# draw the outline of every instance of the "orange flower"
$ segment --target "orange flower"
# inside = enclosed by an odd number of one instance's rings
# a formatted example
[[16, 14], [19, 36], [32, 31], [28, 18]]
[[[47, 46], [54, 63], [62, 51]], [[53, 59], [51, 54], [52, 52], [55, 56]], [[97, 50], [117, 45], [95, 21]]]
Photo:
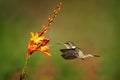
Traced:
[[30, 54], [31, 54], [36, 51], [39, 51], [47, 55], [47, 56], [51, 56], [52, 55], [48, 52], [49, 48], [47, 45], [47, 43], [48, 43], [50, 39], [47, 37], [43, 36], [39, 36], [39, 34], [38, 33], [34, 34], [33, 32], [30, 32], [31, 37], [30, 41], [28, 45], [28, 50], [27, 51], [26, 58], [28, 58]]

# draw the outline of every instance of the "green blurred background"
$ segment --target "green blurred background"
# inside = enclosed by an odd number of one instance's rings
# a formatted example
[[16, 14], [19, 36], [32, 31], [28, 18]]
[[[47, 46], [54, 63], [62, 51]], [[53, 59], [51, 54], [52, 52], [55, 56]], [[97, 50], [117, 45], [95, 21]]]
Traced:
[[[119, 59], [120, 53], [119, 49], [120, 45], [119, 39], [120, 40], [119, 34], [120, 34], [119, 30], [120, 22], [120, 1], [118, 0], [63, 0], [63, 4], [58, 16], [57, 17], [54, 22], [51, 26], [50, 32], [45, 35], [51, 37], [51, 42], [49, 43], [50, 47], [50, 52], [52, 55], [52, 57], [47, 57], [43, 54], [39, 52], [36, 52], [32, 55], [28, 65], [28, 80], [119, 80], [120, 78], [120, 64]], [[58, 1], [56, 0], [0, 0], [0, 56], [0, 80], [19, 80], [19, 76], [23, 66], [25, 59], [25, 55], [27, 48], [28, 40], [29, 42], [30, 37], [29, 33], [32, 31], [34, 32], [38, 32], [41, 28], [42, 24], [47, 21], [47, 19], [48, 15], [52, 14], [52, 10], [56, 5]], [[58, 44], [56, 43], [63, 43], [68, 40], [73, 41], [77, 46], [82, 48], [91, 53], [99, 54], [102, 57], [98, 58], [89, 58], [85, 60], [76, 59], [74, 60], [65, 60], [61, 57], [61, 53], [58, 49], [65, 48], [64, 45]]]

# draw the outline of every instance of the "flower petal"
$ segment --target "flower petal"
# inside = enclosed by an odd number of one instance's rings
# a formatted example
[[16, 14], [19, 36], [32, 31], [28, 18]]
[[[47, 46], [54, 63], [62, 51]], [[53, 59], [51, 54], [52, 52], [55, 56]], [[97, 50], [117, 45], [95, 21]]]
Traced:
[[31, 38], [33, 41], [35, 37], [33, 32], [30, 32]]
[[44, 52], [44, 54], [48, 56], [53, 56], [48, 52]]

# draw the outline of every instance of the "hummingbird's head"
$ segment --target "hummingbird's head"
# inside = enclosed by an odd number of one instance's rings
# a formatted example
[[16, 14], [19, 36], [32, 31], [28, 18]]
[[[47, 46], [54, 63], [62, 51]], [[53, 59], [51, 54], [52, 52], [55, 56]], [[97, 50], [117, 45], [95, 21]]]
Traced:
[[67, 41], [63, 44], [65, 45], [67, 49], [75, 49], [77, 47], [72, 43], [74, 42]]

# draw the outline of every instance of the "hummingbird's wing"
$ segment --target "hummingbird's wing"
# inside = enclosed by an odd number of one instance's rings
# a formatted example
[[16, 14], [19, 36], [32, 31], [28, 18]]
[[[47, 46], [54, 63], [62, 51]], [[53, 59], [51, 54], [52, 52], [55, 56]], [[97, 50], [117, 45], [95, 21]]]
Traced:
[[65, 59], [74, 59], [78, 57], [79, 56], [78, 53], [75, 52], [75, 49], [60, 49], [60, 51], [64, 54], [60, 55]]

